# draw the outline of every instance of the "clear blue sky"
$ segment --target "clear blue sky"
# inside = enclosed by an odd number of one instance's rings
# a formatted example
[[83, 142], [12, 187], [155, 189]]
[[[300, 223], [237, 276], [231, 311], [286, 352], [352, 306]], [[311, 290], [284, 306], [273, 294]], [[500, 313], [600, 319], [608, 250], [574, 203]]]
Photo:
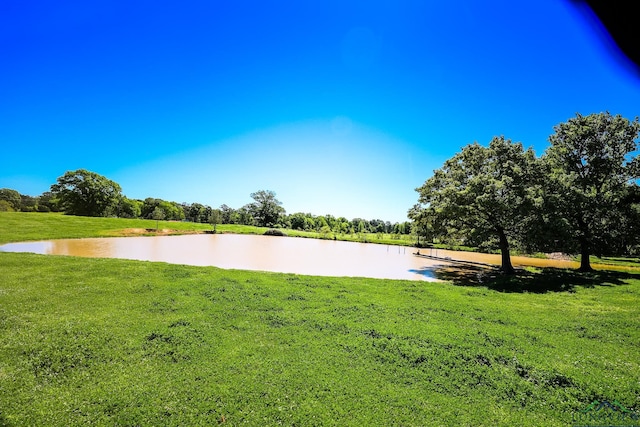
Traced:
[[595, 22], [571, 4], [553, 0], [530, 2], [496, 1], [232, 1], [7, 1], [0, 2], [0, 144], [2, 151], [0, 185], [33, 196], [43, 193], [66, 171], [85, 168], [117, 181], [129, 198], [155, 197], [178, 202], [199, 202], [216, 207], [224, 203], [236, 209], [251, 201], [249, 193], [263, 189], [274, 190], [288, 213], [301, 212], [402, 222], [418, 196], [414, 190], [462, 146], [475, 141], [486, 145], [494, 135], [503, 135], [543, 153], [553, 126], [576, 115], [608, 111], [631, 119], [640, 113], [640, 79], [621, 63]]

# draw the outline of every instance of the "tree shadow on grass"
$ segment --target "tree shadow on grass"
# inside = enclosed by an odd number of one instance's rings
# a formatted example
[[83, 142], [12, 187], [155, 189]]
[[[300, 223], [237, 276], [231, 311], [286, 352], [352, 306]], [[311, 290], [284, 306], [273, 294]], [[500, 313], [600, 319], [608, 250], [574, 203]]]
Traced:
[[471, 265], [459, 266], [439, 270], [436, 274], [438, 279], [449, 281], [458, 286], [485, 287], [499, 292], [532, 293], [563, 292], [574, 292], [576, 287], [592, 288], [598, 286], [613, 286], [626, 285], [629, 279], [640, 279], [640, 275], [624, 272], [600, 270], [586, 273], [573, 270], [553, 268], [519, 269], [516, 275], [505, 275], [496, 268], [491, 268]]

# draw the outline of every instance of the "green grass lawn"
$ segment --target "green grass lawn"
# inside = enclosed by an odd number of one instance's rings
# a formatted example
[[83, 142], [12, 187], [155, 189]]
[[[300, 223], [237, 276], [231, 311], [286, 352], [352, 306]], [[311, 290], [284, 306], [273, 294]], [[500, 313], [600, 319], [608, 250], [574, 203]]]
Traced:
[[212, 229], [210, 225], [187, 222], [169, 221], [159, 221], [158, 225], [154, 220], [143, 219], [97, 218], [65, 215], [56, 213], [18, 212], [0, 212], [0, 244], [10, 242], [22, 242], [32, 240], [91, 237], [111, 237], [123, 235], [123, 230], [130, 229], [155, 230], [157, 225], [160, 229], [167, 228], [181, 232], [202, 232]]
[[[450, 282], [436, 283], [348, 278], [333, 278], [239, 271], [122, 260], [0, 253], [0, 426], [137, 425], [286, 425], [385, 426], [502, 425], [563, 426], [595, 400], [619, 403], [630, 410], [640, 412], [640, 274], [605, 271], [588, 275], [553, 270], [531, 270], [518, 279], [520, 286], [497, 277], [474, 281], [472, 275], [452, 275]], [[79, 237], [84, 233], [118, 232], [118, 225], [105, 219], [72, 218], [78, 228], [91, 231], [56, 231], [55, 214], [40, 217], [49, 222], [39, 227], [27, 221], [6, 225], [7, 217], [0, 215], [0, 241], [63, 237]]]

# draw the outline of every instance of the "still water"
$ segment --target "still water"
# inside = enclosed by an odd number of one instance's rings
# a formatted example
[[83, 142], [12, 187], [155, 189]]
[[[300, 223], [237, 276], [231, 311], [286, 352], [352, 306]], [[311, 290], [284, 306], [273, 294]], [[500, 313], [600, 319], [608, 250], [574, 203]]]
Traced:
[[[443, 269], [455, 268], [458, 260], [467, 262], [500, 265], [499, 255], [424, 249], [420, 253], [450, 260], [414, 255], [416, 248], [326, 240], [284, 237], [228, 234], [209, 235], [70, 239], [7, 244], [0, 247], [0, 251], [13, 252], [30, 252], [42, 254], [128, 259], [200, 266], [213, 266], [221, 268], [278, 272], [325, 276], [361, 277], [437, 281], [437, 272]], [[551, 260], [512, 257], [513, 265], [534, 265], [538, 262], [548, 265]], [[554, 266], [561, 266], [562, 261], [553, 261]]]

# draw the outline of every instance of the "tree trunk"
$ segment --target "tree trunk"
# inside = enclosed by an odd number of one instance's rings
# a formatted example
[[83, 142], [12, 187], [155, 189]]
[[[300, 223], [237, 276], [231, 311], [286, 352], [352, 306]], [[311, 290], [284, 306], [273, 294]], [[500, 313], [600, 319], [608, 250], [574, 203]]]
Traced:
[[583, 237], [580, 239], [581, 253], [581, 262], [580, 266], [579, 271], [584, 272], [589, 272], [593, 271], [593, 270], [590, 264], [590, 252], [589, 241], [587, 237]]
[[593, 271], [593, 270], [590, 264], [590, 234], [589, 229], [586, 222], [582, 218], [578, 218], [578, 225], [581, 235], [579, 239], [581, 254], [581, 263], [579, 271], [584, 272], [589, 272]]
[[510, 255], [510, 250], [508, 241], [503, 229], [499, 229], [497, 230], [500, 242], [499, 243], [502, 259], [502, 263], [501, 270], [506, 274], [511, 275], [515, 274], [515, 270], [511, 264]]

